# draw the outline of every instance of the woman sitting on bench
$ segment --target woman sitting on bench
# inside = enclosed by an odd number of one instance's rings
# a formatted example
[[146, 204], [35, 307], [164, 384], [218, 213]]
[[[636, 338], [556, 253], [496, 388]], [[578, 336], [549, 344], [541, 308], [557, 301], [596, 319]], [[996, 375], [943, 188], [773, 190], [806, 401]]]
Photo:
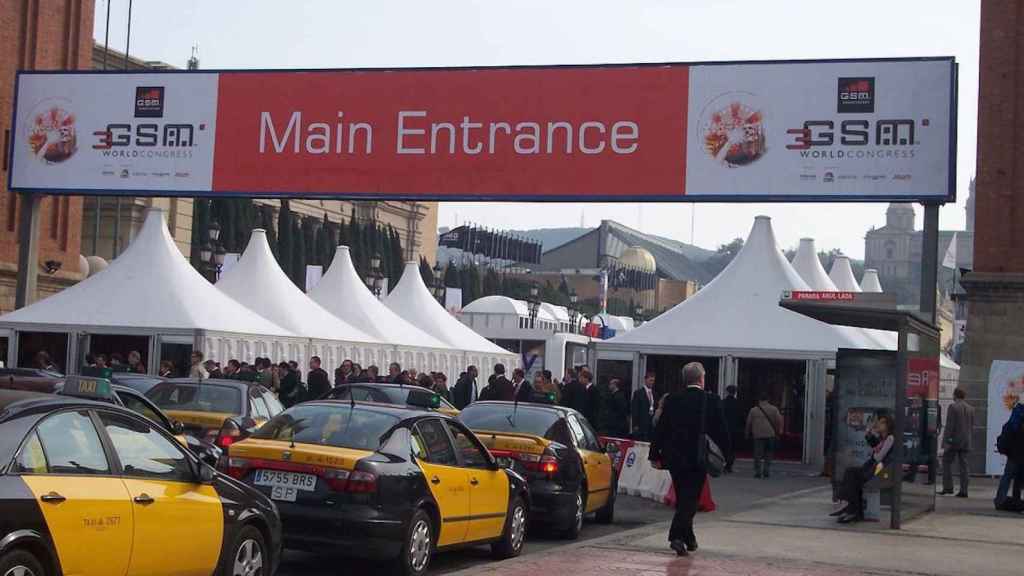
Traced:
[[877, 417], [872, 428], [866, 435], [866, 440], [872, 448], [872, 455], [861, 467], [850, 467], [846, 469], [839, 491], [840, 498], [846, 502], [846, 506], [830, 514], [839, 517], [838, 522], [842, 524], [863, 520], [863, 490], [866, 483], [880, 473], [884, 468], [894, 442], [891, 430], [892, 426], [890, 417], [883, 415]]

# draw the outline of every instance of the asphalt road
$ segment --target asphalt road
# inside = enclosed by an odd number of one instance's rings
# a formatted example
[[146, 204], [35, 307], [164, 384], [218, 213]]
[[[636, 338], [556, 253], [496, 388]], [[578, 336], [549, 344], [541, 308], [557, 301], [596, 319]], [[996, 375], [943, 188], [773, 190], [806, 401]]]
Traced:
[[[752, 503], [827, 484], [826, 480], [812, 476], [809, 471], [801, 467], [784, 465], [777, 467], [771, 480], [754, 480], [748, 464], [737, 462], [737, 473], [713, 481], [713, 495], [719, 509], [716, 515], [727, 515], [744, 511]], [[579, 541], [597, 538], [647, 525], [671, 520], [673, 510], [659, 503], [619, 494], [614, 525], [602, 525], [589, 520], [585, 525]], [[279, 574], [283, 576], [322, 576], [340, 574], [388, 574], [387, 566], [327, 554], [317, 555], [295, 551], [286, 551]], [[492, 562], [488, 547], [484, 546], [436, 555], [431, 564], [431, 574], [445, 574]], [[535, 554], [569, 543], [557, 537], [541, 533], [530, 533], [523, 554]]]

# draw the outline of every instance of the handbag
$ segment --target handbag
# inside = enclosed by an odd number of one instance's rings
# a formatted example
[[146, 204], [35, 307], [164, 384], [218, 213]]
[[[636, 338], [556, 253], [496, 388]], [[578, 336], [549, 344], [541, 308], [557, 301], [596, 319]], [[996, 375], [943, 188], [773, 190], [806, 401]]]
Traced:
[[757, 406], [768, 422], [774, 433], [774, 437], [770, 439], [768, 443], [771, 449], [774, 450], [776, 441], [780, 436], [779, 432], [774, 423], [758, 401]]
[[708, 416], [707, 411], [707, 393], [703, 392], [704, 396], [702, 405], [701, 425], [698, 448], [698, 462], [703, 463], [707, 472], [711, 477], [716, 478], [721, 476], [726, 465], [726, 460], [720, 448], [706, 433], [706, 424]]

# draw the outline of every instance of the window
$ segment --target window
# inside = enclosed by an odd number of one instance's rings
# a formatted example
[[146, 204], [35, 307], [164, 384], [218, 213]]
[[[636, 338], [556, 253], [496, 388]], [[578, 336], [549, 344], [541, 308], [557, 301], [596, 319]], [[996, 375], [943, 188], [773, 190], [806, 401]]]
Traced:
[[[39, 424], [36, 431], [42, 452], [45, 456], [48, 472], [52, 474], [110, 474], [110, 469], [101, 442], [91, 419], [87, 412], [65, 412], [48, 417]], [[38, 465], [38, 456], [34, 456], [31, 464]]]
[[586, 419], [580, 419], [579, 423], [584, 435], [584, 449], [597, 452], [603, 451], [597, 435], [589, 423]]
[[267, 406], [263, 398], [253, 391], [253, 395], [250, 397], [251, 415], [254, 419], [269, 420], [271, 417]]
[[325, 445], [346, 448], [375, 451], [380, 447], [382, 440], [399, 421], [398, 417], [360, 407], [339, 409], [335, 406], [312, 405], [300, 404], [276, 416], [256, 431], [252, 437], [262, 439], [293, 441], [297, 443]]
[[265, 389], [261, 389], [261, 395], [266, 403], [271, 417], [275, 416], [285, 410], [284, 406], [280, 402], [274, 394], [270, 391]]
[[242, 414], [244, 405], [241, 390], [233, 387], [207, 384], [166, 382], [158, 385], [146, 393], [147, 397], [163, 410], [173, 410], [211, 412], [234, 414]]
[[441, 421], [436, 419], [422, 420], [416, 426], [427, 452], [425, 460], [430, 463], [447, 466], [458, 466], [458, 461], [450, 439]]
[[575, 445], [581, 449], [585, 449], [585, 439], [582, 428], [574, 415], [569, 415], [567, 419], [569, 426]]
[[101, 412], [100, 418], [118, 456], [125, 476], [139, 477], [182, 482], [194, 482], [194, 473], [188, 457], [171, 441], [166, 438], [150, 425], [139, 420], [125, 415]]
[[16, 472], [22, 473], [45, 474], [47, 471], [47, 466], [42, 446], [36, 433], [32, 433], [23, 447], [16, 460]]
[[457, 451], [461, 454], [463, 465], [466, 467], [480, 469], [486, 469], [490, 468], [491, 464], [490, 458], [466, 432], [457, 425], [451, 422], [446, 422], [448, 428], [455, 440], [455, 446]]
[[163, 426], [167, 425], [164, 418], [152, 409], [150, 405], [133, 393], [127, 393], [123, 391], [119, 391], [118, 396], [122, 402], [125, 408], [142, 415], [151, 420]]

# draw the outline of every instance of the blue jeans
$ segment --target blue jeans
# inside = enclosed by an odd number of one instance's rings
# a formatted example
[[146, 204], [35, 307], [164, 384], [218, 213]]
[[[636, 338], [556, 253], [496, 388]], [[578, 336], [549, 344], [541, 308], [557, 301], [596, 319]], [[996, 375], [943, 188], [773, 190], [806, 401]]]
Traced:
[[1024, 483], [1024, 478], [1020, 478], [1024, 473], [1024, 469], [1015, 460], [1007, 458], [1005, 468], [1000, 480], [994, 501], [997, 506], [1001, 505], [1006, 499], [1011, 486], [1011, 482], [1015, 482], [1014, 496], [1019, 498], [1020, 494], [1021, 484]]

